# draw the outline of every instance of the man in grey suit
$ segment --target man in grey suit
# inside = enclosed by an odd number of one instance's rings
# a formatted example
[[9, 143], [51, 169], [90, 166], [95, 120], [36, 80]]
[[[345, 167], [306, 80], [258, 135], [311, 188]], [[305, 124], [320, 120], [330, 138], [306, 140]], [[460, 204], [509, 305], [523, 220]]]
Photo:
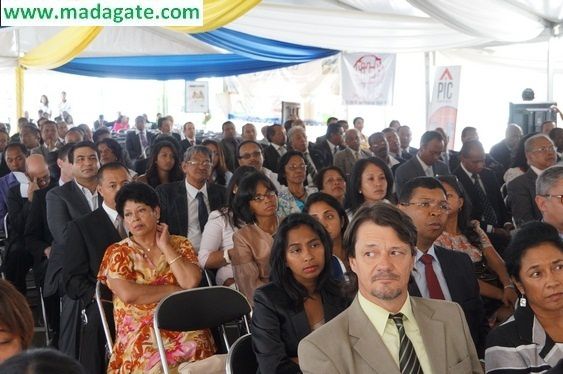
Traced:
[[67, 355], [77, 358], [78, 350], [78, 336], [81, 306], [79, 301], [73, 300], [67, 296], [63, 285], [62, 274], [64, 256], [74, 256], [72, 244], [68, 243], [67, 229], [72, 221], [97, 209], [99, 204], [96, 176], [100, 165], [95, 144], [86, 141], [75, 144], [68, 154], [69, 161], [72, 165], [73, 179], [62, 186], [50, 190], [46, 195], [48, 225], [53, 237], [53, 243], [47, 267], [45, 278], [44, 295], [48, 296], [59, 294], [62, 298], [61, 321], [59, 343], [59, 349]]
[[334, 157], [334, 165], [340, 168], [348, 178], [351, 175], [353, 167], [357, 160], [367, 158], [373, 156], [369, 151], [360, 148], [360, 133], [358, 129], [353, 128], [346, 131], [344, 140], [347, 146], [345, 149], [337, 152]]
[[517, 177], [508, 183], [507, 188], [508, 193], [507, 204], [511, 211], [513, 218], [514, 224], [518, 227], [529, 221], [541, 221], [542, 215], [535, 202], [536, 194], [536, 179], [542, 172], [556, 163], [557, 159], [556, 149], [554, 144], [550, 138], [543, 134], [538, 134], [527, 139], [524, 146], [527, 162], [530, 167], [526, 173]]
[[444, 149], [445, 145], [443, 136], [438, 131], [427, 131], [422, 135], [420, 143], [420, 148], [417, 155], [398, 167], [395, 173], [395, 183], [397, 194], [400, 194], [401, 188], [407, 181], [420, 176], [428, 176], [433, 177], [439, 175], [444, 175], [451, 174], [448, 165], [438, 160]]
[[347, 230], [344, 241], [351, 268], [358, 277], [359, 292], [349, 308], [301, 341], [298, 352], [299, 363], [303, 373], [375, 373], [388, 374], [411, 373], [457, 373], [483, 373], [462, 309], [456, 303], [425, 299], [409, 296], [408, 289], [409, 278], [414, 266], [416, 239], [416, 229], [411, 220], [397, 208], [385, 203], [378, 203], [372, 206], [365, 206], [359, 209]]

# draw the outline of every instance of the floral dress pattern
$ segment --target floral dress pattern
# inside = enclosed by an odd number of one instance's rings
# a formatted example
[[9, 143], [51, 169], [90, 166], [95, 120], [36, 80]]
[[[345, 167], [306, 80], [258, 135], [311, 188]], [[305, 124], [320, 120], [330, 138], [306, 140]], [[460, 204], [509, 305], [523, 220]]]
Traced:
[[[111, 358], [108, 367], [108, 373], [158, 373], [162, 372], [156, 339], [153, 327], [153, 316], [157, 304], [126, 304], [114, 294], [114, 315], [116, 330], [116, 337]], [[148, 259], [144, 257], [144, 253], [127, 238], [108, 247], [103, 258], [98, 275], [98, 279], [103, 282], [110, 278], [134, 281], [138, 284], [153, 285], [178, 284], [164, 256], [160, 256], [158, 263], [154, 264]], [[213, 355], [216, 350], [210, 330], [199, 330], [197, 331], [183, 332], [161, 331], [167, 355], [168, 364], [171, 369], [177, 367], [180, 363], [200, 360]], [[185, 237], [177, 236], [171, 236], [172, 246], [188, 261], [197, 265], [198, 261], [192, 246]]]

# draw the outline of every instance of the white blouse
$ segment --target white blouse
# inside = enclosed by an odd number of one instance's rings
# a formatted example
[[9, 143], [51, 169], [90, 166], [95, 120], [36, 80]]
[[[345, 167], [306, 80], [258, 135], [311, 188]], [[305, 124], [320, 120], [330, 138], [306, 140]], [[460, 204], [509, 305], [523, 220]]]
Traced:
[[[228, 250], [233, 248], [233, 236], [235, 229], [230, 223], [229, 217], [224, 215], [219, 210], [215, 210], [210, 213], [202, 235], [198, 255], [199, 264], [203, 269], [209, 257], [212, 252], [220, 250]], [[234, 278], [232, 265], [228, 264], [217, 270], [216, 279], [217, 285], [222, 285], [229, 278]]]

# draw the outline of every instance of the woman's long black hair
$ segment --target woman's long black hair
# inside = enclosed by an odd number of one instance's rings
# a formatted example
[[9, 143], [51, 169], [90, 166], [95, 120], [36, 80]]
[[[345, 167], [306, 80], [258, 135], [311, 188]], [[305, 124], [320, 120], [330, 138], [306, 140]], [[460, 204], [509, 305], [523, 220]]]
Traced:
[[158, 169], [156, 163], [158, 155], [161, 149], [167, 147], [172, 150], [175, 162], [169, 174], [169, 181], [172, 182], [179, 181], [185, 178], [180, 166], [181, 162], [177, 149], [174, 144], [167, 140], [159, 140], [154, 143], [152, 147], [150, 156], [147, 163], [147, 170], [146, 172], [147, 182], [151, 187], [155, 188], [161, 184], [158, 173]]
[[355, 162], [347, 187], [345, 198], [345, 208], [349, 209], [354, 213], [365, 201], [364, 195], [360, 192], [362, 175], [368, 165], [372, 164], [381, 169], [385, 176], [387, 183], [387, 190], [384, 198], [394, 203], [393, 190], [393, 175], [390, 169], [384, 161], [376, 157], [368, 157], [370, 158], [361, 159]]

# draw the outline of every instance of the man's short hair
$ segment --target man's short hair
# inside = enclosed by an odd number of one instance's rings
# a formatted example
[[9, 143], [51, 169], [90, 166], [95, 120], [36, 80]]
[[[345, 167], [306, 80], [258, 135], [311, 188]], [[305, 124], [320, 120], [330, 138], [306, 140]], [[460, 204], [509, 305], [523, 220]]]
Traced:
[[332, 123], [327, 126], [326, 136], [328, 140], [333, 134], [338, 134], [340, 129], [343, 128], [341, 124], [337, 123]]
[[353, 125], [355, 126], [357, 121], [362, 120], [364, 119], [361, 117], [355, 117], [353, 120]]
[[190, 160], [191, 160], [192, 156], [196, 154], [196, 153], [200, 153], [206, 156], [211, 160], [212, 156], [210, 151], [206, 146], [202, 145], [195, 145], [193, 146], [188, 148], [184, 154], [183, 161], [186, 162]]
[[104, 173], [107, 171], [122, 169], [126, 171], [129, 175], [129, 171], [128, 169], [125, 165], [120, 162], [111, 162], [101, 166], [98, 170], [98, 171], [96, 176], [99, 183], [103, 178]]
[[388, 128], [384, 128], [381, 132], [384, 134], [391, 133], [397, 133], [397, 132], [394, 128], [390, 127], [386, 127]]
[[271, 142], [272, 135], [273, 137], [275, 133], [275, 128], [278, 127], [282, 128], [282, 125], [278, 124], [274, 124], [270, 126], [267, 126], [266, 137], [267, 140]]
[[305, 129], [299, 126], [297, 126], [290, 128], [290, 129], [287, 133], [287, 138], [289, 142], [295, 134], [295, 133], [300, 132], [306, 134], [306, 133]]
[[104, 135], [107, 134], [111, 134], [111, 132], [107, 127], [103, 126], [94, 131], [93, 136], [92, 134], [93, 140], [96, 144], [100, 139], [99, 138]]
[[74, 162], [74, 153], [76, 149], [81, 148], [89, 148], [93, 150], [98, 156], [98, 151], [94, 143], [90, 141], [83, 141], [73, 144], [73, 145], [68, 154], [68, 160], [72, 165]]
[[5, 159], [8, 150], [15, 148], [13, 149], [19, 149], [27, 158], [28, 152], [28, 151], [24, 144], [16, 142], [11, 142], [13, 143], [9, 143], [6, 147], [3, 154]]
[[531, 152], [534, 148], [534, 144], [538, 139], [543, 138], [548, 139], [551, 143], [552, 141], [547, 135], [539, 133], [541, 134], [536, 134], [530, 137], [525, 141], [524, 146], [525, 153], [527, 153]]
[[334, 121], [338, 121], [339, 120], [335, 117], [332, 117], [332, 116], [328, 118], [326, 122], [327, 125]]
[[417, 230], [411, 218], [395, 206], [384, 202], [379, 202], [372, 205], [365, 204], [358, 209], [346, 230], [343, 239], [343, 246], [347, 258], [356, 258], [355, 248], [357, 240], [357, 232], [360, 226], [367, 221], [383, 227], [389, 227], [393, 229], [397, 235], [399, 239], [410, 246], [412, 255], [416, 255]]
[[472, 131], [476, 132], [477, 130], [476, 128], [471, 126], [468, 126], [463, 128], [461, 134], [461, 138], [462, 138], [466, 137], [467, 133]]
[[225, 129], [225, 126], [230, 125], [234, 126], [234, 123], [231, 121], [227, 121], [223, 123], [222, 125], [222, 129], [223, 133]]
[[238, 160], [240, 157], [240, 150], [242, 147], [243, 146], [249, 144], [253, 144], [258, 148], [261, 153], [262, 151], [261, 145], [256, 141], [250, 140], [245, 140], [238, 144], [237, 148], [236, 149], [235, 156]]
[[477, 140], [470, 140], [472, 141], [465, 142], [462, 146], [461, 150], [460, 151], [460, 155], [463, 157], [468, 157], [470, 152], [474, 149], [484, 150], [483, 146], [481, 142]]
[[420, 143], [421, 147], [427, 145], [430, 141], [434, 140], [438, 140], [443, 142], [444, 140], [443, 136], [437, 131], [431, 130], [433, 131], [427, 131], [422, 135]]
[[61, 148], [59, 148], [57, 155], [57, 159], [64, 161], [66, 159], [68, 159], [68, 155], [71, 149], [73, 148], [74, 144], [75, 143], [66, 143], [68, 144], [64, 144]]
[[398, 198], [399, 203], [409, 203], [412, 197], [413, 193], [416, 188], [423, 188], [431, 190], [435, 189], [439, 189], [446, 195], [446, 191], [440, 181], [433, 177], [421, 176], [422, 177], [417, 177], [406, 182], [401, 189], [400, 194]]
[[554, 166], [549, 168], [548, 168], [537, 178], [536, 183], [536, 195], [544, 196], [548, 194], [550, 190], [558, 181], [563, 180], [563, 166]]

